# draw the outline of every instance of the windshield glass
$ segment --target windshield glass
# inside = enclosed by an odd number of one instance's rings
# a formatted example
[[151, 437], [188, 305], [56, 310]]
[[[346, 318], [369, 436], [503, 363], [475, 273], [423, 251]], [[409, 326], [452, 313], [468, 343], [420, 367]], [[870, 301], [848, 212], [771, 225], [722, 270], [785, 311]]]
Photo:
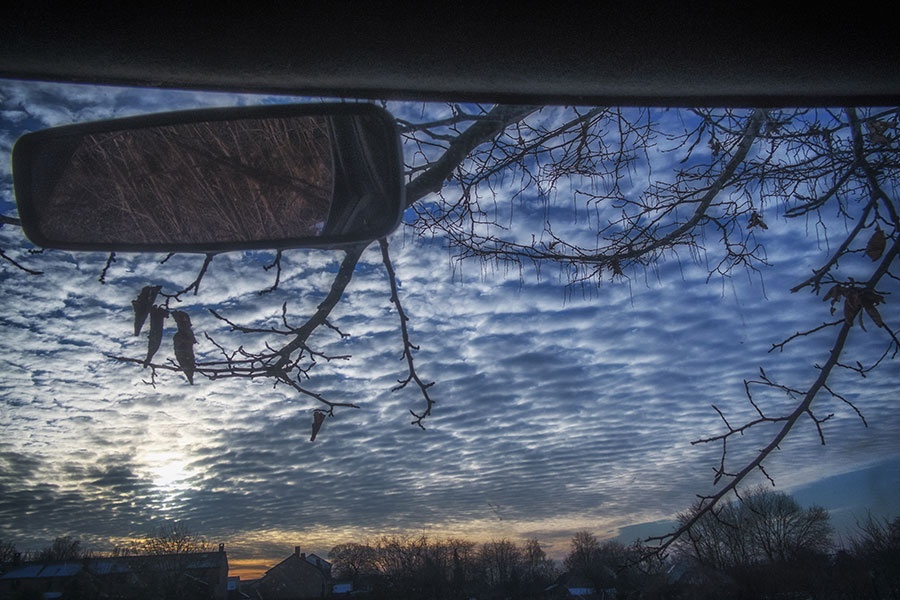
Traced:
[[[408, 206], [401, 227], [384, 242], [347, 250], [298, 250], [166, 255], [36, 252], [17, 226], [9, 155], [20, 134], [56, 125], [173, 109], [313, 101], [317, 99], [2, 81], [0, 123], [3, 162], [0, 417], [0, 540], [20, 553], [37, 552], [65, 535], [100, 554], [127, 547], [176, 522], [226, 551], [230, 575], [256, 579], [295, 551], [341, 563], [332, 580], [359, 585], [337, 547], [354, 543], [378, 550], [395, 540], [468, 541], [447, 551], [449, 566], [464, 548], [485, 560], [509, 541], [523, 558], [532, 539], [552, 563], [541, 589], [568, 573], [584, 590], [602, 585], [598, 575], [578, 583], [574, 550], [589, 538], [666, 547], [666, 561], [678, 556], [670, 534], [687, 521], [698, 494], [726, 503], [758, 484], [829, 511], [831, 554], [854, 535], [869, 511], [878, 519], [900, 516], [900, 464], [897, 349], [900, 133], [897, 108], [783, 110], [500, 106], [380, 102], [396, 119], [403, 145]], [[465, 584], [490, 590], [507, 576], [500, 571]]]

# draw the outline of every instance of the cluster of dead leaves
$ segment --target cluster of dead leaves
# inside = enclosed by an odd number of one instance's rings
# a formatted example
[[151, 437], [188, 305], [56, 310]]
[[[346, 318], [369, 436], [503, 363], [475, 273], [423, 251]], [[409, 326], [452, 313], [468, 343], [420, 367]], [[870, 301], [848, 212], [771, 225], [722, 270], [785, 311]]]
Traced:
[[883, 295], [864, 287], [859, 287], [852, 285], [837, 284], [830, 288], [823, 298], [823, 301], [831, 300], [831, 314], [835, 313], [836, 305], [843, 297], [844, 303], [844, 318], [847, 323], [852, 323], [858, 314], [861, 329], [865, 330], [861, 313], [865, 312], [878, 327], [885, 327], [884, 321], [876, 307], [885, 301]]
[[[150, 365], [153, 357], [160, 348], [163, 336], [165, 318], [169, 316], [170, 312], [166, 307], [154, 304], [161, 286], [145, 286], [132, 303], [134, 314], [134, 336], [139, 336], [148, 315], [150, 319], [150, 325], [147, 354], [143, 364], [145, 368]], [[190, 317], [185, 311], [170, 311], [177, 325], [177, 330], [173, 337], [174, 354], [177, 362], [191, 384], [196, 367], [193, 345], [198, 343], [193, 333]]]
[[876, 119], [868, 122], [867, 125], [869, 141], [877, 145], [889, 145], [892, 141], [886, 130], [897, 127], [897, 123], [893, 121], [884, 121]]
[[624, 275], [623, 270], [622, 272], [621, 266], [618, 260], [614, 259], [609, 263], [609, 267], [612, 271], [612, 278], [619, 277], [623, 277]]
[[754, 227], [760, 227], [766, 230], [769, 228], [755, 209], [751, 214], [749, 220], [748, 224], [747, 229], [750, 229]]
[[[884, 321], [876, 306], [885, 302], [884, 296], [871, 289], [854, 284], [851, 279], [851, 284], [837, 284], [831, 287], [823, 297], [823, 301], [831, 301], [831, 315], [835, 313], [837, 304], [843, 299], [844, 320], [848, 323], [852, 323], [858, 315], [860, 327], [865, 330], [862, 316], [864, 312], [879, 327], [885, 327]], [[865, 253], [870, 260], [877, 261], [882, 257], [886, 247], [886, 237], [880, 226], [876, 226], [876, 230], [867, 242]]]

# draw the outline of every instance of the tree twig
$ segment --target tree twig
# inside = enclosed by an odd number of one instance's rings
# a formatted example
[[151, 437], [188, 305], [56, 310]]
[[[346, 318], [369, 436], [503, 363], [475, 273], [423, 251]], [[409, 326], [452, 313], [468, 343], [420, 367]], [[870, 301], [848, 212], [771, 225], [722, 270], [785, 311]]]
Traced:
[[424, 412], [418, 413], [410, 409], [410, 413], [415, 419], [410, 423], [424, 429], [423, 420], [431, 415], [435, 400], [431, 398], [428, 389], [433, 386], [435, 382], [426, 383], [421, 380], [416, 371], [414, 363], [413, 350], [418, 350], [417, 346], [413, 345], [410, 340], [407, 325], [409, 319], [404, 310], [400, 300], [393, 266], [389, 255], [388, 244], [386, 238], [381, 238], [379, 242], [391, 289], [391, 300], [398, 312], [404, 348], [403, 355], [406, 359], [408, 367], [407, 377], [398, 381], [398, 385], [394, 387], [392, 391], [397, 391], [403, 388], [413, 380], [418, 386], [426, 403]]

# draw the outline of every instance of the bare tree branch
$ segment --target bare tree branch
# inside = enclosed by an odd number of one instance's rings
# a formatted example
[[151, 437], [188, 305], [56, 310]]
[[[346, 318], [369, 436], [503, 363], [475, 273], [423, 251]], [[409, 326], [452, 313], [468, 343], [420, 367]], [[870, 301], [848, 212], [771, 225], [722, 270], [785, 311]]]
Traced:
[[406, 359], [408, 367], [408, 376], [404, 379], [398, 380], [398, 386], [394, 387], [393, 392], [402, 389], [413, 380], [421, 391], [426, 403], [425, 410], [420, 413], [410, 410], [414, 419], [411, 424], [416, 425], [424, 430], [423, 420], [430, 415], [435, 401], [430, 397], [428, 390], [435, 382], [424, 383], [419, 377], [415, 369], [412, 352], [419, 349], [410, 342], [407, 326], [408, 318], [403, 308], [400, 300], [393, 266], [389, 255], [388, 244], [386, 238], [381, 238], [379, 242], [385, 267], [388, 275], [391, 289], [391, 299], [397, 310], [399, 318], [404, 349], [402, 354]]
[[[855, 321], [844, 319], [829, 352], [828, 360], [819, 368], [819, 375], [813, 383], [805, 392], [802, 399], [788, 415], [773, 418], [763, 417], [742, 427], [734, 428], [728, 425], [729, 431], [724, 435], [697, 441], [692, 443], [703, 443], [719, 439], [723, 440], [735, 433], [741, 433], [752, 425], [763, 421], [784, 423], [778, 432], [758, 454], [736, 473], [729, 474], [730, 480], [715, 494], [708, 496], [700, 496], [702, 501], [693, 515], [676, 530], [663, 536], [648, 537], [647, 542], [660, 542], [652, 551], [662, 553], [676, 540], [691, 529], [696, 523], [730, 492], [737, 489], [738, 485], [752, 472], [759, 469], [770, 479], [763, 469], [763, 461], [776, 450], [804, 414], [810, 415], [817, 424], [823, 422], [812, 417], [811, 407], [817, 395], [823, 388], [830, 392], [826, 385], [827, 379], [838, 362]], [[874, 290], [900, 251], [900, 242], [895, 242], [883, 258], [879, 266], [871, 277], [865, 284], [866, 289]], [[717, 479], [724, 473], [724, 465]], [[723, 462], [725, 452], [723, 447]]]
[[406, 189], [407, 207], [429, 194], [437, 192], [443, 187], [445, 181], [465, 159], [473, 149], [498, 135], [512, 123], [519, 121], [540, 108], [536, 106], [510, 106], [498, 105], [482, 118], [456, 137], [440, 158], [429, 165], [427, 169], [407, 184]]
[[0, 248], [0, 257], [8, 262], [18, 269], [28, 274], [33, 275], [40, 275], [44, 272], [27, 268], [19, 263], [15, 260], [10, 257]]

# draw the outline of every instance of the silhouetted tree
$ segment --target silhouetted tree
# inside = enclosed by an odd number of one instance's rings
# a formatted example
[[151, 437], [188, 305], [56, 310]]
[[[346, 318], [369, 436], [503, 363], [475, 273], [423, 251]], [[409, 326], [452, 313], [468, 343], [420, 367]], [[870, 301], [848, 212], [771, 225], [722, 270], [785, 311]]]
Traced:
[[368, 544], [352, 543], [346, 543], [335, 546], [329, 551], [328, 558], [332, 563], [334, 572], [333, 576], [337, 579], [348, 579], [353, 583], [354, 589], [359, 588], [361, 582], [365, 577], [373, 575], [377, 570], [377, 550]]
[[[809, 553], [827, 553], [832, 546], [831, 535], [833, 530], [829, 522], [829, 514], [825, 509], [815, 506], [804, 509], [790, 495], [758, 487], [745, 494], [742, 499], [729, 502], [713, 513], [706, 514], [688, 536], [680, 545], [680, 549], [703, 563], [725, 570], [740, 565], [793, 561]], [[679, 515], [679, 520], [686, 521], [697, 511], [696, 506], [692, 511]]]
[[584, 576], [591, 580], [595, 586], [599, 585], [605, 574], [600, 561], [600, 543], [594, 535], [586, 530], [582, 530], [575, 533], [571, 541], [571, 550], [564, 560], [564, 567], [569, 572]]
[[79, 539], [66, 536], [62, 537], [57, 537], [50, 546], [38, 552], [34, 559], [41, 561], [61, 561], [76, 560], [89, 555], [82, 547]]
[[[689, 556], [734, 578], [751, 596], [793, 592], [809, 593], [827, 573], [832, 531], [828, 512], [820, 507], [803, 508], [787, 494], [756, 487], [740, 499], [726, 503], [714, 512], [705, 513], [678, 546], [680, 553]], [[678, 516], [682, 522], [689, 520], [698, 509], [696, 505], [692, 511]]]
[[544, 588], [552, 582], [556, 575], [552, 560], [549, 560], [537, 540], [530, 540], [522, 547], [508, 539], [494, 540], [478, 545], [470, 541], [456, 538], [440, 539], [421, 536], [381, 536], [372, 545], [352, 543], [337, 545], [328, 556], [334, 559], [336, 572], [345, 577], [356, 573], [373, 598], [409, 598], [443, 600], [454, 600], [473, 597], [504, 597], [527, 598], [539, 597]]
[[521, 591], [522, 581], [522, 553], [515, 543], [507, 539], [501, 539], [483, 543], [479, 550], [478, 558], [483, 575], [485, 586], [494, 594], [502, 597], [518, 595]]
[[424, 564], [424, 549], [429, 539], [425, 536], [383, 536], [376, 541], [377, 561], [378, 570], [382, 578], [383, 593], [386, 597], [409, 598], [414, 597], [418, 591], [416, 587], [418, 576]]
[[871, 598], [900, 598], [900, 517], [896, 517], [892, 520], [887, 519], [879, 520], [869, 513], [864, 521], [858, 524], [859, 532], [852, 542], [853, 555], [865, 567], [865, 587]]
[[629, 546], [613, 540], [598, 541], [594, 535], [586, 531], [579, 531], [572, 538], [571, 549], [564, 562], [567, 571], [587, 577], [598, 590], [616, 588], [620, 594], [639, 593], [660, 586], [656, 580], [661, 570], [661, 563], [645, 547], [638, 543]]
[[209, 592], [205, 582], [198, 581], [189, 572], [197, 568], [198, 554], [210, 552], [213, 547], [204, 538], [193, 533], [187, 525], [176, 522], [160, 526], [154, 534], [132, 544], [127, 553], [136, 558], [131, 562], [131, 571], [135, 577], [135, 587], [144, 597], [161, 600], [188, 600], [202, 597]]
[[15, 545], [11, 542], [0, 539], [0, 566], [11, 562], [15, 559], [17, 552]]
[[558, 573], [552, 560], [547, 558], [546, 554], [536, 538], [527, 540], [521, 552], [522, 556], [522, 582], [525, 595], [534, 597], [553, 582]]
[[173, 554], [184, 554], [206, 552], [213, 551], [213, 546], [205, 538], [194, 533], [186, 524], [179, 522], [175, 522], [159, 526], [153, 534], [133, 543], [130, 548], [130, 555], [150, 555], [159, 556]]

